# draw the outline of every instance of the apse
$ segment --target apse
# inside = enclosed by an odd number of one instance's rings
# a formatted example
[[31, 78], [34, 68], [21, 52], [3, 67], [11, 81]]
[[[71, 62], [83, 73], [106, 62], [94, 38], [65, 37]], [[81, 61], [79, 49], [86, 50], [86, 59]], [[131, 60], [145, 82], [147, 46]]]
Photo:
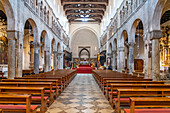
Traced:
[[[97, 58], [98, 48], [99, 48], [98, 39], [94, 32], [90, 31], [92, 30], [84, 29], [80, 29], [82, 30], [77, 31], [73, 36], [71, 40], [71, 48], [73, 59], [73, 60], [76, 59], [78, 60], [79, 58], [79, 52], [83, 49], [87, 49], [89, 51], [90, 55], [90, 59], [93, 60], [91, 59], [95, 59]], [[81, 58], [81, 60], [89, 60], [89, 58], [85, 56], [88, 56], [86, 55], [82, 55]]]

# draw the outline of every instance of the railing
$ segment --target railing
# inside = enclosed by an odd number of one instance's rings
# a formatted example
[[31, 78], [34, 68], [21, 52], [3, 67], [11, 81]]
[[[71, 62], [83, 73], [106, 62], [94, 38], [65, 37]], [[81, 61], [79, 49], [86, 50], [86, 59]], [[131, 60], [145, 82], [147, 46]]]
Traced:
[[51, 9], [51, 8], [47, 2], [45, 1], [38, 2], [38, 0], [24, 0], [25, 6], [40, 18], [47, 26], [51, 28], [54, 34], [58, 36], [58, 38], [61, 38], [61, 33], [62, 27], [58, 19], [54, 13]]
[[[135, 11], [144, 4], [144, 2], [148, 1], [146, 0], [124, 0], [113, 17], [110, 22], [108, 26], [109, 30], [109, 39], [113, 37], [116, 33], [120, 26], [124, 24], [124, 22], [128, 20], [128, 18], [130, 18]], [[105, 42], [107, 38], [105, 40], [104, 38], [105, 30], [101, 36], [101, 46], [105, 46], [103, 45], [107, 42]]]
[[130, 15], [139, 8], [142, 4], [143, 3], [147, 0], [124, 0], [119, 8], [120, 20], [120, 25], [121, 25], [130, 17], [128, 16], [132, 16]]

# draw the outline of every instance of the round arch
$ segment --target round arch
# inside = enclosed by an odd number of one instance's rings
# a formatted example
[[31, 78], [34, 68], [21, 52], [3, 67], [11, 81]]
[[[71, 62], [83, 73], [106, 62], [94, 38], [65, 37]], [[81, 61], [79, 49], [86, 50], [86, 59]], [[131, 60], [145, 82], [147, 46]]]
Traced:
[[38, 42], [38, 29], [36, 23], [32, 18], [27, 18], [29, 19], [25, 19], [27, 20], [23, 23], [25, 23], [24, 26], [24, 28], [27, 21], [30, 23], [30, 24], [32, 28], [34, 36], [33, 35], [34, 39], [34, 42]]
[[[132, 37], [128, 39], [128, 42], [135, 42], [135, 34], [137, 30], [136, 30], [138, 25], [140, 24], [138, 23], [142, 23], [142, 26], [144, 25], [142, 20], [138, 18], [138, 19], [135, 20], [132, 25], [130, 32], [130, 37]], [[143, 26], [143, 31], [144, 31], [144, 27]]]
[[45, 30], [44, 29], [41, 33], [40, 38], [41, 36], [40, 41], [42, 41], [41, 37], [42, 39], [43, 37], [44, 45], [45, 49], [50, 48], [50, 44], [49, 40], [50, 42], [47, 31]]
[[73, 31], [70, 37], [71, 37], [70, 40], [70, 44], [69, 44], [70, 46], [75, 34], [81, 30], [85, 30], [86, 29], [92, 32], [96, 35], [98, 42], [98, 46], [99, 44], [99, 39], [98, 41], [99, 34], [93, 29], [90, 27], [85, 26], [81, 27]]
[[60, 52], [61, 50], [61, 45], [58, 41], [57, 47], [57, 51]]
[[157, 4], [156, 5], [152, 19], [151, 28], [151, 30], [160, 30], [160, 22], [162, 15], [163, 10], [165, 5], [168, 0], [158, 0]]
[[88, 49], [84, 48], [80, 50], [79, 55], [79, 63], [80, 61], [82, 51], [84, 51], [84, 50], [88, 52], [89, 61], [90, 63], [90, 53]]
[[3, 6], [8, 19], [7, 20], [7, 24], [8, 22], [7, 26], [7, 30], [15, 30], [15, 18], [13, 10], [10, 2], [8, 1], [10, 0], [1, 0], [0, 2], [1, 2]]

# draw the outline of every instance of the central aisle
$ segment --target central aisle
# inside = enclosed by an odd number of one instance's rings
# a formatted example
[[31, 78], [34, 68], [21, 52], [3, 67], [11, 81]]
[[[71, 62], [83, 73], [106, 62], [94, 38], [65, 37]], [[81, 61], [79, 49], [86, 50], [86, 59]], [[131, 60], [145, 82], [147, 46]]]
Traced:
[[70, 84], [64, 91], [50, 107], [46, 113], [112, 113], [113, 111], [113, 110], [106, 98], [105, 98], [97, 84], [91, 74], [78, 74]]

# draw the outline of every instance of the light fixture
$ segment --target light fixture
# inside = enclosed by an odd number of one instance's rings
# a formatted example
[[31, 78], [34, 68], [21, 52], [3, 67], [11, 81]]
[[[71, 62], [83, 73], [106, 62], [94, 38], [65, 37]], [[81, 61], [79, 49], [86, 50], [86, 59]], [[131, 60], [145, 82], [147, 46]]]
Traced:
[[82, 18], [84, 19], [81, 21], [86, 22], [89, 20], [87, 18]]
[[80, 15], [80, 17], [84, 18], [84, 15]]
[[84, 16], [87, 18], [90, 16], [88, 15]]

